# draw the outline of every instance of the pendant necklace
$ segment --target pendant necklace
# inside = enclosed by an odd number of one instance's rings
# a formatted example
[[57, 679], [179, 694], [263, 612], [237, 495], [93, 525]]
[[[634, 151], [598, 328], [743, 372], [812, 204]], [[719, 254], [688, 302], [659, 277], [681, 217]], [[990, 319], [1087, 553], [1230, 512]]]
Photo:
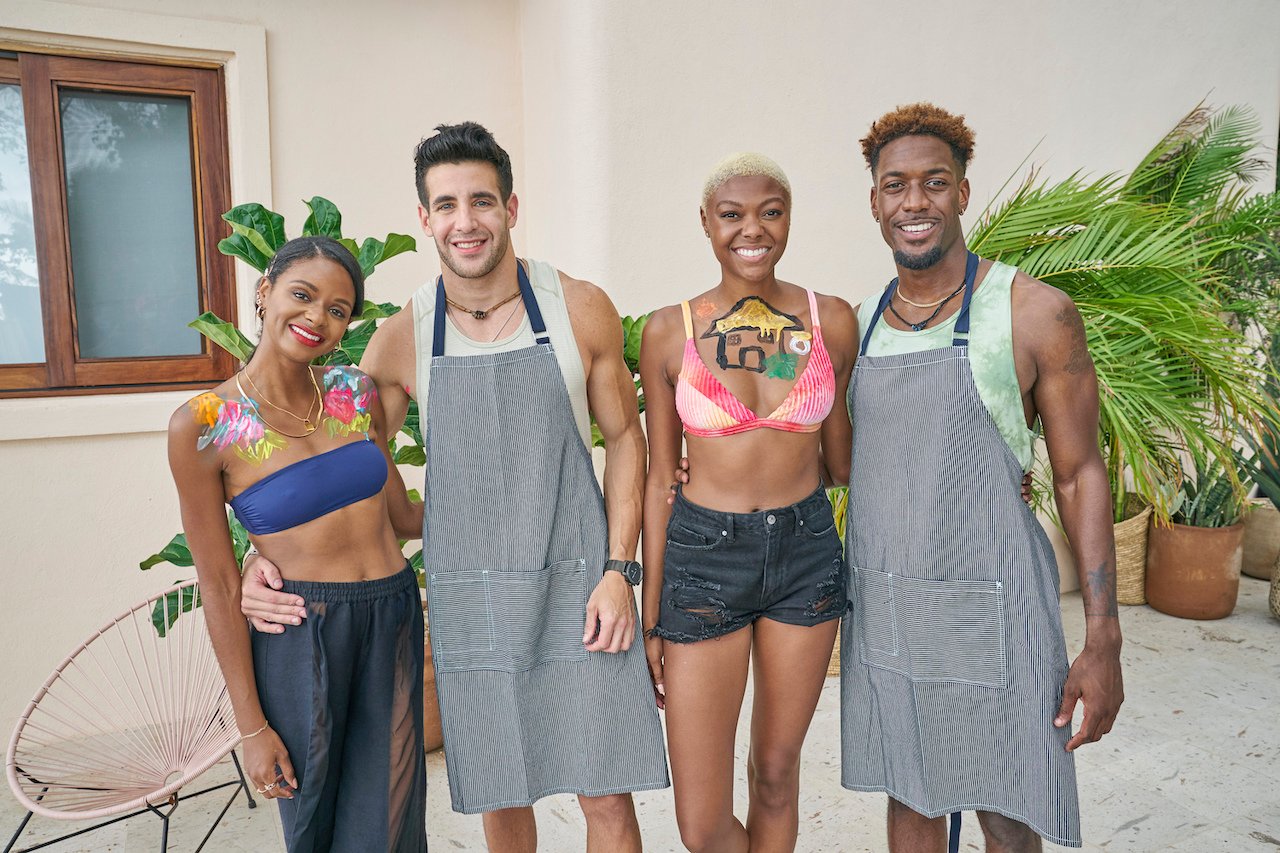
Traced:
[[912, 331], [916, 332], [924, 330], [939, 314], [948, 302], [963, 290], [965, 285], [962, 281], [960, 286], [949, 295], [935, 302], [924, 304], [914, 303], [902, 296], [899, 288], [895, 289], [894, 294], [908, 304], [921, 308], [936, 306], [931, 314], [923, 320], [918, 322], [912, 322], [903, 317], [894, 307], [891, 299], [889, 309], [896, 318], [905, 325], [909, 326]]
[[[240, 373], [236, 377], [236, 385], [242, 396], [254, 404], [254, 408], [260, 419], [275, 431], [288, 437], [296, 438], [307, 437], [317, 430], [317, 425], [310, 419], [311, 411], [314, 404], [309, 405], [305, 416], [299, 416], [291, 411], [280, 406], [271, 401], [261, 392], [246, 369], [241, 371], [255, 392], [256, 397], [266, 403], [273, 408], [302, 422], [304, 430], [302, 434], [294, 434], [286, 432], [269, 423], [257, 405], [255, 399], [246, 393], [239, 379]], [[308, 366], [308, 373], [311, 379], [316, 395], [316, 401], [323, 407], [323, 399], [313, 372]]]
[[445, 298], [447, 304], [457, 310], [471, 315], [477, 320], [483, 320], [492, 312], [496, 309], [512, 301], [521, 294], [518, 288], [514, 293], [486, 309], [470, 309], [452, 300], [446, 293]]

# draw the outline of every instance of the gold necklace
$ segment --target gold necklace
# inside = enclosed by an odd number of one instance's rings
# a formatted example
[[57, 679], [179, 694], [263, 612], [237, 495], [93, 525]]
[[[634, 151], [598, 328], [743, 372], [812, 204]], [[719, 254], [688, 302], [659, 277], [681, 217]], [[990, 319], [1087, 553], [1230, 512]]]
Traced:
[[[291, 411], [269, 400], [261, 391], [248, 373], [246, 368], [242, 372], [249, 382], [254, 391], [256, 396], [273, 408], [302, 422], [305, 432], [298, 435], [285, 432], [269, 423], [259, 408], [255, 404], [255, 410], [260, 418], [275, 431], [287, 436], [297, 438], [309, 436], [319, 427], [310, 418], [313, 405], [320, 405], [317, 415], [322, 411], [323, 399], [313, 371], [308, 366], [308, 373], [316, 393], [316, 404], [309, 404], [305, 416], [299, 416]], [[236, 375], [237, 386], [243, 396], [248, 397], [239, 381], [239, 374]]]
[[[923, 309], [933, 308], [944, 303], [952, 298], [959, 290], [932, 302], [926, 303], [918, 303], [911, 300], [904, 295], [901, 290], [900, 284], [895, 293], [901, 301], [916, 308]], [[963, 280], [960, 286], [963, 287]]]
[[448, 297], [447, 292], [445, 297], [447, 304], [455, 309], [469, 314], [478, 320], [483, 320], [494, 310], [508, 303], [520, 295], [519, 288], [514, 293], [486, 309], [470, 309], [454, 301]]

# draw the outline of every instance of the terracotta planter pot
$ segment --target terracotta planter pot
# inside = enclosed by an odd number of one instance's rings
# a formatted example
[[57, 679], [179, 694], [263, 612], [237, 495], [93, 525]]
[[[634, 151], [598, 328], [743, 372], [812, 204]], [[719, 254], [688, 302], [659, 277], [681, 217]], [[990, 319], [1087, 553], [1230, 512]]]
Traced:
[[1280, 557], [1280, 510], [1276, 509], [1268, 498], [1252, 500], [1244, 518], [1245, 529], [1243, 549], [1242, 568], [1243, 574], [1265, 580], [1271, 580], [1273, 568]]
[[1234, 610], [1238, 596], [1244, 527], [1242, 523], [1223, 528], [1201, 528], [1175, 524], [1169, 525], [1152, 524], [1149, 534], [1145, 591], [1148, 603], [1159, 612], [1184, 618], [1207, 620], [1225, 618]]
[[437, 693], [430, 634], [428, 622], [425, 626], [424, 670], [423, 677], [423, 706], [424, 748], [426, 752], [432, 752], [442, 747], [443, 743], [442, 726]]

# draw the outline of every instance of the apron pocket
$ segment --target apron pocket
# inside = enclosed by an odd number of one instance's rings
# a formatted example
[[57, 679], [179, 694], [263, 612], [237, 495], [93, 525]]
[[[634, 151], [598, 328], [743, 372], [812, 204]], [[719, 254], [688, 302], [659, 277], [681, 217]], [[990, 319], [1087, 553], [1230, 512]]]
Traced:
[[552, 660], [584, 660], [589, 655], [582, 642], [586, 601], [585, 559], [559, 561], [539, 571], [464, 571], [432, 574], [428, 596], [431, 607], [431, 631], [434, 660], [440, 672], [455, 672], [472, 670], [525, 671]]
[[490, 603], [486, 571], [459, 571], [430, 574], [428, 595], [431, 638], [434, 662], [439, 671], [445, 672], [492, 668], [496, 658], [492, 610]]
[[914, 681], [955, 682], [1004, 689], [1008, 680], [1003, 585], [998, 581], [927, 580], [897, 576], [894, 580], [899, 629], [910, 657], [911, 676]]
[[860, 626], [859, 638], [862, 655], [865, 663], [885, 667], [909, 676], [906, 662], [899, 659], [899, 640], [894, 605], [893, 574], [852, 566], [854, 574], [854, 603]]
[[1003, 586], [999, 581], [964, 581], [917, 579], [853, 566], [855, 602], [861, 657], [865, 664], [897, 672], [915, 682], [954, 682], [1003, 689], [1008, 680]]
[[498, 643], [505, 652], [503, 669], [507, 671], [524, 671], [553, 660], [585, 660], [588, 655], [582, 640], [585, 620], [586, 594], [585, 559], [560, 560], [537, 572], [492, 572], [487, 575]]

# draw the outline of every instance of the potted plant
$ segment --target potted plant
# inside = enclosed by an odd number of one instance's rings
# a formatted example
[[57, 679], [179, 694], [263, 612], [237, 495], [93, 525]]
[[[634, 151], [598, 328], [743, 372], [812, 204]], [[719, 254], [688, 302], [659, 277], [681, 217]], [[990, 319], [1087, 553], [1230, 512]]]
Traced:
[[1145, 595], [1152, 608], [1167, 614], [1192, 619], [1220, 619], [1232, 614], [1238, 596], [1244, 527], [1241, 517], [1244, 508], [1243, 487], [1238, 476], [1216, 460], [1196, 460], [1194, 479], [1185, 477], [1175, 498], [1170, 523], [1156, 521], [1150, 532]]

